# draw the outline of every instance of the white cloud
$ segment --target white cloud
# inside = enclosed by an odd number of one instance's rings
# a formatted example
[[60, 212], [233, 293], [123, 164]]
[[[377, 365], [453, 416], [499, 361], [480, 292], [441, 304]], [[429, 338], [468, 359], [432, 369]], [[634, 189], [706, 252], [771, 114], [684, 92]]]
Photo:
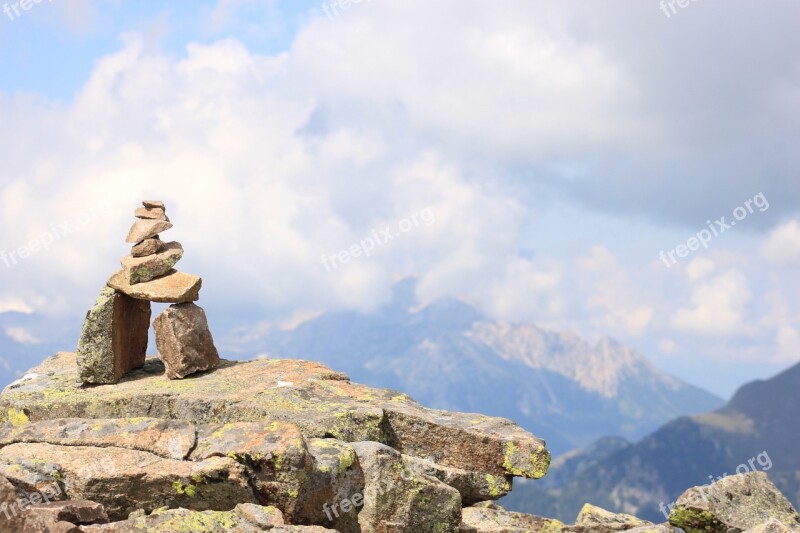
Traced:
[[716, 265], [714, 261], [709, 258], [694, 258], [686, 267], [686, 274], [691, 281], [696, 281], [714, 272], [716, 268]]
[[32, 314], [36, 309], [20, 298], [0, 298], [0, 314], [14, 312], [24, 314]]
[[27, 329], [23, 327], [7, 327], [4, 331], [7, 336], [20, 344], [39, 344], [41, 341]]
[[796, 220], [792, 220], [776, 227], [767, 235], [767, 240], [761, 248], [762, 255], [768, 260], [774, 264], [779, 265], [800, 266], [800, 222]]
[[788, 363], [794, 363], [800, 360], [800, 332], [797, 327], [785, 326], [779, 329], [776, 337], [777, 351], [777, 355], [776, 359], [781, 362]]
[[672, 325], [679, 330], [705, 335], [725, 335], [733, 333], [741, 333], [744, 325], [745, 308], [751, 297], [747, 280], [744, 275], [733, 268], [716, 276], [707, 282], [694, 288], [690, 299], [693, 307], [679, 309], [672, 315]]

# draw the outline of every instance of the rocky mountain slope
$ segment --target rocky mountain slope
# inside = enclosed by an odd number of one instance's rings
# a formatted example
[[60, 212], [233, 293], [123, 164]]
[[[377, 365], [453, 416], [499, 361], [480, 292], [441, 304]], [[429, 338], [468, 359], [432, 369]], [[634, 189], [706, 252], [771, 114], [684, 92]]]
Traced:
[[635, 444], [620, 447], [596, 446], [584, 453], [574, 454], [585, 459], [578, 469], [568, 465], [566, 471], [561, 464], [554, 465], [556, 483], [552, 482], [546, 487], [523, 484], [503, 503], [514, 510], [546, 514], [568, 520], [575, 516], [587, 499], [608, 509], [632, 513], [650, 520], [663, 519], [670, 506], [687, 486], [707, 484], [723, 476], [750, 471], [764, 471], [796, 506], [800, 503], [800, 425], [797, 421], [800, 407], [800, 363], [770, 379], [752, 382], [740, 388], [725, 407], [709, 413], [676, 419]]
[[491, 322], [465, 302], [445, 297], [420, 309], [415, 308], [414, 279], [408, 279], [396, 285], [392, 302], [371, 314], [347, 312], [328, 313], [308, 321], [289, 331], [272, 331], [249, 349], [267, 352], [270, 356], [314, 359], [346, 372], [356, 381], [405, 391], [424, 403], [440, 409], [481, 412], [513, 419], [525, 428], [548, 435], [549, 448], [556, 455], [584, 446], [604, 435], [618, 435], [634, 441], [677, 416], [715, 409], [724, 401], [655, 368], [644, 356], [608, 338], [593, 345], [574, 335], [543, 330], [533, 325]]

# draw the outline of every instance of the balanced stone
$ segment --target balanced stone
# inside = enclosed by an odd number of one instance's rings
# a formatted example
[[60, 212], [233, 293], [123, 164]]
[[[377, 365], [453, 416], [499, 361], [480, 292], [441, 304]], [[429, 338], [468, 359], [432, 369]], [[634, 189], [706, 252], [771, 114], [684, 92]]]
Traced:
[[154, 323], [155, 335], [159, 358], [164, 362], [167, 378], [172, 379], [181, 379], [191, 374], [215, 368], [221, 362], [210, 331], [204, 309], [192, 303], [187, 303], [171, 306], [155, 319]]
[[202, 284], [202, 280], [200, 277], [172, 270], [162, 276], [147, 282], [131, 285], [126, 276], [124, 270], [120, 270], [109, 279], [108, 285], [133, 298], [162, 303], [183, 303], [197, 301]]
[[147, 239], [155, 237], [156, 235], [173, 227], [171, 223], [163, 220], [145, 219], [138, 218], [131, 228], [127, 237], [126, 242], [131, 243], [138, 243]]
[[145, 208], [156, 208], [165, 209], [165, 205], [162, 201], [158, 201], [146, 200], [142, 202], [142, 204]]
[[153, 219], [165, 221], [169, 222], [169, 218], [167, 217], [163, 208], [151, 207], [153, 208], [142, 207], [144, 208], [137, 208], [135, 211], [135, 217], [143, 219]]
[[176, 242], [172, 242], [164, 245], [157, 254], [140, 257], [127, 256], [120, 260], [128, 282], [132, 285], [150, 281], [157, 277], [162, 276], [172, 269], [177, 262], [182, 258], [184, 251], [180, 243]]
[[134, 257], [143, 257], [155, 254], [159, 251], [164, 243], [156, 235], [155, 237], [147, 239], [133, 246], [130, 254]]
[[126, 372], [143, 366], [148, 342], [148, 331], [151, 312], [150, 303], [132, 298], [106, 286], [101, 292], [94, 307], [87, 313], [78, 346], [77, 359], [80, 380], [85, 383], [104, 384], [117, 383]]

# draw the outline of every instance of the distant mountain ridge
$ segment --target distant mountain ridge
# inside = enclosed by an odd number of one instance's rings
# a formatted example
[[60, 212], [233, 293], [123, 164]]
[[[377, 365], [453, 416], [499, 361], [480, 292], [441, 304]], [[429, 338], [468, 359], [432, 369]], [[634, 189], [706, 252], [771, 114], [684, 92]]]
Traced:
[[452, 298], [442, 298], [416, 309], [415, 280], [408, 279], [396, 284], [391, 302], [372, 313], [341, 312], [327, 313], [303, 323], [290, 331], [271, 331], [260, 342], [258, 348], [272, 356], [317, 360], [349, 374], [353, 381], [405, 391], [423, 404], [440, 409], [480, 412], [510, 418], [545, 440], [556, 455], [587, 444], [599, 437], [611, 434], [635, 440], [676, 416], [714, 409], [724, 403], [718, 397], [656, 369], [644, 356], [608, 338], [592, 345], [572, 334], [542, 330], [534, 325], [493, 322], [465, 302]]
[[550, 473], [556, 476], [556, 482], [545, 485], [525, 483], [515, 486], [514, 491], [503, 503], [512, 510], [546, 514], [569, 522], [586, 501], [620, 512], [632, 513], [649, 520], [664, 520], [664, 510], [682, 493], [682, 487], [707, 484], [723, 476], [755, 469], [764, 471], [796, 507], [800, 503], [800, 425], [797, 418], [800, 405], [800, 362], [769, 380], [758, 380], [742, 386], [724, 408], [708, 413], [675, 419], [635, 444], [624, 446], [594, 445], [574, 454], [582, 460], [580, 467], [563, 470], [555, 462]]

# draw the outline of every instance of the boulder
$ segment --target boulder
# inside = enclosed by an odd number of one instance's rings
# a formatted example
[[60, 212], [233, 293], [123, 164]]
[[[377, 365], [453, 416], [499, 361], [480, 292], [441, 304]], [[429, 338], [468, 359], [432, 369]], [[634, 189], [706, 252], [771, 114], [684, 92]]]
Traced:
[[800, 529], [800, 516], [785, 497], [772, 483], [764, 472], [751, 472], [749, 473], [728, 476], [710, 485], [692, 488], [683, 493], [678, 499], [669, 517], [670, 524], [681, 528], [690, 533], [699, 532], [726, 533], [730, 530], [744, 531], [761, 525], [771, 519], [777, 519], [791, 529]]
[[[183, 507], [195, 510], [230, 510], [238, 503], [257, 503], [249, 485], [245, 467], [228, 457], [214, 457], [200, 462], [180, 461], [160, 457], [150, 453], [114, 447], [65, 446], [36, 443], [7, 445], [0, 450], [0, 474], [5, 475], [18, 490], [51, 495], [50, 499], [83, 499], [101, 503], [112, 520], [122, 520], [137, 508], [149, 512], [165, 506], [171, 508]], [[38, 480], [37, 487], [31, 487], [31, 479]]]
[[162, 303], [181, 303], [198, 301], [202, 282], [200, 277], [172, 270], [161, 276], [150, 281], [131, 285], [123, 270], [120, 270], [109, 279], [108, 285], [116, 290], [136, 299]]
[[133, 246], [131, 252], [131, 256], [135, 258], [139, 257], [143, 257], [155, 254], [159, 251], [164, 243], [156, 236], [153, 238], [147, 239]]
[[141, 257], [136, 257], [129, 255], [123, 258], [120, 262], [122, 266], [127, 284], [133, 285], [150, 281], [165, 274], [171, 270], [183, 256], [184, 252], [183, 248], [179, 242], [171, 242], [163, 245], [158, 253]]
[[220, 359], [209, 328], [204, 310], [193, 303], [173, 304], [154, 320], [155, 336], [159, 358], [165, 363], [166, 375], [169, 379], [181, 379], [189, 375], [215, 368], [219, 363]]
[[221, 361], [216, 371], [180, 381], [163, 380], [164, 366], [158, 359], [148, 358], [143, 368], [135, 370], [116, 386], [85, 389], [77, 385], [76, 354], [60, 353], [27, 372], [24, 378], [8, 386], [0, 397], [0, 422], [23, 422], [65, 418], [88, 418], [92, 419], [146, 417], [183, 420], [197, 424], [241, 422], [285, 421], [297, 426], [305, 438], [335, 438], [344, 442], [376, 441], [443, 466], [498, 476], [515, 475], [542, 476], [550, 459], [543, 441], [506, 419], [427, 409], [406, 396], [390, 390], [373, 388], [350, 382], [345, 374], [332, 371], [320, 363], [297, 360], [265, 359], [246, 362]]
[[461, 498], [458, 491], [435, 478], [414, 472], [403, 460], [401, 454], [392, 448], [376, 442], [358, 442], [353, 445], [364, 475], [365, 489], [363, 494], [353, 494], [347, 499], [331, 503], [330, 508], [333, 513], [354, 509], [363, 504], [358, 520], [362, 533], [379, 533], [390, 531], [397, 533], [440, 532], [457, 532], [461, 521]]
[[147, 239], [152, 238], [165, 231], [173, 227], [171, 223], [165, 220], [145, 219], [138, 218], [132, 226], [126, 239], [126, 243], [138, 243]]
[[148, 342], [148, 332], [151, 313], [150, 302], [134, 299], [109, 287], [105, 287], [101, 292], [93, 308], [87, 313], [78, 345], [77, 360], [80, 381], [85, 383], [100, 384], [116, 383], [130, 370], [143, 366]]

